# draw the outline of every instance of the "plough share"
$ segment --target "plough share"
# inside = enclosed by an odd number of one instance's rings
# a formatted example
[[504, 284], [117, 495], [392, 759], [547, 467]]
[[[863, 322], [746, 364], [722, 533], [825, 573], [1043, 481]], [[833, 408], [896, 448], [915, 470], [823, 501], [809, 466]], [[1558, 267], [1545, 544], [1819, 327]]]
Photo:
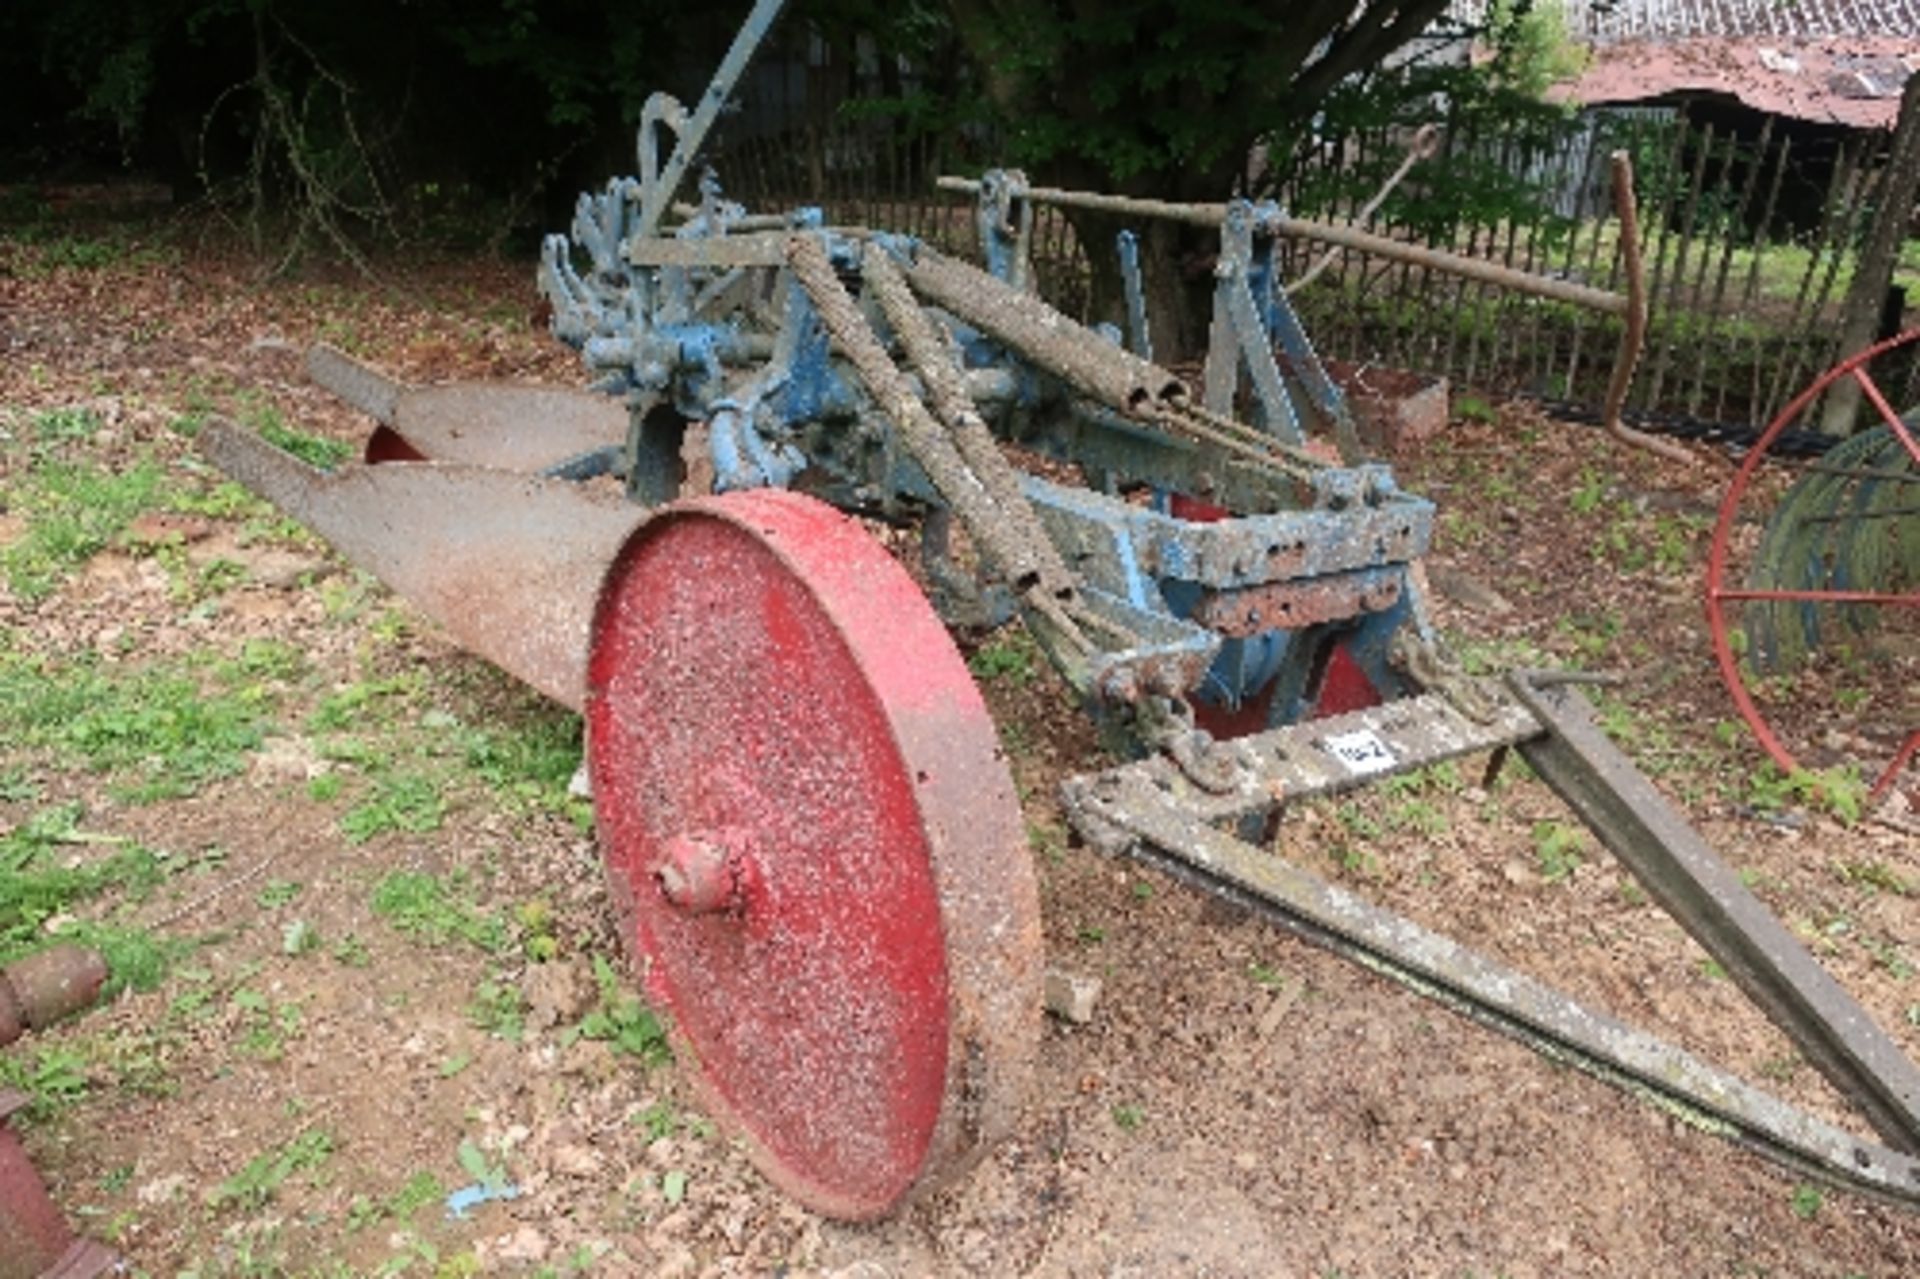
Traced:
[[[558, 336], [578, 348], [597, 381], [592, 393], [519, 386], [408, 387], [323, 347], [308, 362], [315, 378], [377, 419], [365, 463], [322, 472], [222, 422], [202, 433], [205, 454], [440, 620], [456, 639], [584, 716], [596, 821], [623, 936], [651, 999], [669, 1017], [689, 1075], [775, 1183], [822, 1213], [871, 1219], [965, 1167], [1014, 1123], [1041, 1032], [1039, 905], [1018, 802], [987, 711], [943, 625], [1022, 621], [1092, 715], [1132, 746], [1136, 761], [1066, 783], [1066, 811], [1089, 844], [1163, 865], [1440, 1000], [1822, 1177], [1907, 1203], [1920, 1198], [1920, 1073], [1598, 732], [1573, 680], [1546, 672], [1470, 678], [1436, 644], [1414, 570], [1431, 537], [1434, 508], [1355, 453], [1351, 419], [1275, 279], [1275, 239], [1311, 227], [1246, 201], [1194, 212], [1222, 231], [1212, 348], [1200, 394], [1155, 361], [1140, 314], [1125, 334], [1082, 327], [1033, 296], [1025, 249], [1033, 202], [1019, 174], [996, 171], [975, 186], [985, 270], [898, 235], [823, 225], [818, 211], [748, 216], [704, 176], [696, 205], [673, 202], [704, 135], [780, 5], [762, 0], [694, 112], [658, 94], [642, 114], [639, 176], [582, 199], [571, 239], [550, 238], [539, 270]], [[1285, 804], [1473, 752], [1518, 750], [1863, 1113], [1881, 1140], [1860, 1139], [1281, 860], [1250, 835]], [[920, 528], [924, 591], [854, 516]], [[1624, 300], [1587, 288], [1584, 303], [1621, 313]]]

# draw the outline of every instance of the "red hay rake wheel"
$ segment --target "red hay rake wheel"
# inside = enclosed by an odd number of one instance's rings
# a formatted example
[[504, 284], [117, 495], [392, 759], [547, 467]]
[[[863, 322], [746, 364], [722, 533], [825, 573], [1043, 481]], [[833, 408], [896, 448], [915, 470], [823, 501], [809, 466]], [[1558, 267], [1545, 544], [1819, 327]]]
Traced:
[[[1744, 458], [1723, 499], [1710, 551], [1706, 592], [1708, 622], [1719, 670], [1736, 706], [1769, 757], [1782, 771], [1795, 772], [1812, 748], [1808, 730], [1777, 729], [1754, 689], [1756, 667], [1794, 663], [1827, 643], [1864, 643], [1866, 668], [1890, 694], [1853, 738], [1873, 757], [1859, 759], [1876, 797], [1893, 787], [1920, 757], [1920, 426], [1897, 412], [1869, 365], [1886, 371], [1920, 354], [1920, 330], [1913, 330], [1871, 348], [1829, 369], [1781, 411]], [[1855, 381], [1874, 423], [1802, 469], [1799, 479], [1780, 493], [1770, 492], [1769, 459], [1784, 434], [1842, 378]], [[1771, 511], [1757, 538], [1755, 511]], [[1909, 372], [1903, 381], [1910, 396], [1917, 377]]]
[[840, 1218], [871, 1219], [968, 1164], [1011, 1125], [1039, 1038], [1041, 955], [1036, 887], [1016, 796], [988, 713], [949, 637], [908, 575], [858, 524], [812, 498], [770, 489], [676, 503], [645, 523], [611, 567], [594, 622], [588, 678], [589, 761], [605, 859], [624, 934], [652, 1001], [669, 1016], [684, 1061], [712, 1111], [743, 1135], [756, 1164], [778, 1185], [812, 1208]]

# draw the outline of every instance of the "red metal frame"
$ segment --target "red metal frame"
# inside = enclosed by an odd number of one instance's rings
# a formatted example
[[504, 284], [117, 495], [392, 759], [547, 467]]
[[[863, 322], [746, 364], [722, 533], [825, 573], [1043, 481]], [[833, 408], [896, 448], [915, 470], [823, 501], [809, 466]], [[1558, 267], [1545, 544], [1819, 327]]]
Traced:
[[[1709, 555], [1705, 599], [1709, 631], [1721, 676], [1737, 708], [1767, 755], [1782, 769], [1790, 772], [1800, 768], [1793, 754], [1773, 730], [1747, 688], [1730, 637], [1726, 603], [1754, 600], [1802, 600], [1920, 608], [1920, 592], [1901, 594], [1867, 591], [1761, 590], [1725, 586], [1732, 534], [1743, 498], [1772, 445], [1828, 387], [1844, 377], [1852, 377], [1916, 464], [1920, 466], [1920, 444], [1864, 368], [1885, 352], [1920, 341], [1920, 328], [1881, 342], [1831, 368], [1780, 411], [1742, 461], [1722, 500]], [[1876, 797], [1886, 792], [1901, 771], [1920, 751], [1920, 730], [1910, 731], [1886, 768], [1876, 777], [1870, 792]]]

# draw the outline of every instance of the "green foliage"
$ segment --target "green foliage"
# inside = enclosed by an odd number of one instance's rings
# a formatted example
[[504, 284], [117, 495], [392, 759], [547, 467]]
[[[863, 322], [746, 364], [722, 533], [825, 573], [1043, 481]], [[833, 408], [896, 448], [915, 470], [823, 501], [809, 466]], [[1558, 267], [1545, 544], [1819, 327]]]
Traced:
[[466, 729], [459, 735], [467, 766], [510, 807], [570, 815], [590, 811], [590, 807], [567, 790], [582, 759], [581, 722], [577, 715], [547, 706], [482, 729]]
[[31, 1098], [26, 1112], [34, 1119], [45, 1119], [81, 1101], [89, 1092], [89, 1065], [87, 1057], [70, 1045], [33, 1045], [30, 1052], [12, 1052], [0, 1058], [0, 1083], [25, 1093]]
[[968, 660], [969, 670], [977, 679], [1002, 682], [1013, 688], [1023, 687], [1031, 681], [1037, 672], [1037, 648], [1029, 633], [1024, 628], [1013, 630], [976, 650]]
[[462, 1139], [456, 1150], [456, 1160], [463, 1172], [485, 1191], [496, 1195], [510, 1186], [510, 1177], [503, 1160], [489, 1157], [483, 1149], [470, 1139]]
[[339, 817], [340, 829], [352, 843], [362, 843], [384, 833], [393, 832], [425, 833], [439, 829], [447, 807], [439, 785], [428, 777], [411, 773], [386, 773], [375, 778], [369, 795]]
[[465, 876], [457, 872], [445, 879], [426, 872], [397, 870], [385, 875], [373, 889], [371, 908], [396, 929], [436, 947], [458, 939], [492, 954], [503, 950], [508, 942], [508, 928], [499, 917], [478, 907], [470, 898]]
[[1798, 769], [1785, 773], [1769, 761], [1753, 773], [1748, 782], [1746, 801], [1755, 810], [1765, 813], [1778, 813], [1796, 804], [1827, 812], [1846, 825], [1852, 825], [1863, 816], [1869, 788], [1856, 765], [1843, 765], [1817, 770]]
[[214, 662], [203, 656], [136, 669], [112, 667], [91, 651], [65, 662], [29, 655], [0, 652], [0, 731], [18, 748], [45, 750], [61, 760], [123, 779], [122, 795], [140, 803], [192, 794], [213, 780], [240, 773], [248, 753], [260, 744], [281, 666], [262, 648], [254, 661]]
[[247, 1210], [257, 1210], [272, 1202], [283, 1185], [296, 1174], [319, 1168], [333, 1152], [333, 1137], [323, 1129], [309, 1129], [292, 1138], [281, 1146], [252, 1159], [239, 1171], [222, 1182], [209, 1196], [210, 1207], [219, 1208], [231, 1205]]
[[1543, 879], [1551, 883], [1567, 878], [1581, 865], [1585, 839], [1583, 832], [1579, 827], [1552, 820], [1536, 822], [1532, 831], [1532, 840]]
[[294, 919], [286, 922], [282, 927], [282, 953], [289, 956], [298, 956], [318, 949], [322, 940], [316, 928], [306, 919]]
[[1540, 100], [1551, 85], [1579, 74], [1588, 62], [1585, 50], [1570, 38], [1564, 0], [1492, 0], [1488, 7], [1485, 40], [1493, 49], [1488, 76], [1499, 86], [1530, 100]]
[[476, 239], [476, 222], [501, 234], [569, 153], [631, 151], [631, 126], [650, 91], [667, 88], [691, 103], [739, 21], [742, 9], [689, 10], [654, 0], [520, 0], [474, 5], [347, 0], [321, 5], [282, 0], [11, 0], [0, 12], [0, 165], [46, 170], [60, 164], [91, 172], [131, 167], [156, 173], [186, 196], [211, 191], [253, 223], [264, 250], [372, 230]]
[[317, 733], [337, 732], [388, 721], [420, 689], [418, 680], [403, 675], [379, 680], [358, 682], [330, 691], [323, 696], [307, 720], [308, 728]]
[[299, 1004], [292, 1002], [273, 1003], [267, 996], [249, 987], [241, 986], [232, 991], [228, 998], [229, 1011], [239, 1035], [234, 1044], [238, 1051], [265, 1061], [279, 1061], [284, 1055], [288, 1041], [299, 1038], [304, 1026], [304, 1014]]
[[1489, 401], [1480, 396], [1469, 393], [1455, 395], [1452, 402], [1452, 411], [1455, 418], [1461, 420], [1489, 424], [1496, 422], [1498, 418], [1498, 412]]
[[73, 571], [108, 546], [138, 514], [154, 505], [163, 489], [160, 469], [148, 458], [117, 472], [105, 469], [96, 459], [67, 460], [58, 446], [99, 429], [97, 420], [81, 410], [57, 410], [36, 418], [35, 457], [24, 478], [3, 490], [6, 505], [27, 519], [26, 532], [0, 549], [0, 565], [12, 594], [28, 603], [39, 603], [58, 589]]
[[431, 1171], [418, 1171], [393, 1193], [377, 1201], [365, 1195], [356, 1195], [349, 1204], [347, 1214], [347, 1229], [354, 1232], [387, 1222], [408, 1223], [418, 1211], [445, 1198], [447, 1192], [441, 1181]]
[[607, 1042], [614, 1051], [634, 1056], [647, 1066], [664, 1064], [672, 1058], [665, 1031], [658, 1019], [639, 999], [621, 990], [616, 972], [604, 958], [595, 955], [594, 968], [599, 995], [598, 1005], [585, 1016], [570, 1036]]
[[1834, 874], [1844, 883], [1865, 888], [1871, 892], [1886, 892], [1902, 896], [1910, 895], [1916, 891], [1914, 883], [1883, 862], [1877, 860], [1866, 862], [1840, 861], [1833, 864]]
[[[1555, 152], [1575, 128], [1570, 108], [1542, 101], [1540, 90], [1565, 62], [1551, 34], [1551, 17], [1542, 7], [1515, 15], [1515, 6], [1496, 4], [1488, 16], [1492, 58], [1470, 65], [1439, 65], [1422, 60], [1339, 83], [1321, 100], [1319, 114], [1290, 121], [1275, 130], [1270, 149], [1275, 159], [1274, 186], [1287, 192], [1292, 209], [1310, 217], [1356, 206], [1373, 195], [1402, 160], [1402, 145], [1381, 145], [1430, 123], [1444, 128], [1443, 152], [1416, 164], [1404, 183], [1382, 201], [1379, 218], [1448, 244], [1462, 227], [1493, 228], [1512, 221], [1544, 226], [1549, 244], [1562, 241], [1572, 223], [1551, 213], [1538, 186], [1527, 177], [1528, 160]], [[1347, 150], [1356, 143], [1361, 162], [1327, 165], [1324, 158]]]
[[1252, 54], [1286, 40], [1290, 23], [1284, 11], [1245, 7], [1128, 4], [1073, 10], [1030, 4], [992, 10], [992, 26], [966, 32], [993, 79], [1021, 86], [1015, 98], [997, 104], [1018, 115], [1009, 120], [1014, 162], [1043, 169], [1065, 156], [1096, 165], [1117, 182], [1145, 172], [1181, 167], [1210, 170], [1237, 159], [1231, 148], [1256, 133], [1248, 118], [1273, 107], [1278, 86], [1253, 84]]
[[518, 988], [509, 983], [489, 980], [480, 983], [468, 1008], [469, 1020], [478, 1028], [497, 1038], [518, 1042], [524, 1034], [525, 1003]]
[[352, 456], [354, 449], [345, 442], [303, 433], [286, 426], [277, 413], [267, 412], [260, 416], [259, 427], [262, 438], [267, 442], [298, 457], [310, 465], [323, 469], [330, 469]]
[[551, 903], [543, 898], [523, 902], [515, 912], [520, 934], [522, 950], [531, 962], [540, 963], [552, 960], [559, 953], [560, 941], [555, 931], [556, 922]]
[[262, 910], [274, 910], [291, 903], [299, 895], [303, 886], [299, 883], [285, 880], [275, 879], [269, 881], [256, 895], [256, 902]]
[[[191, 944], [106, 919], [77, 917], [103, 898], [139, 903], [166, 878], [162, 860], [155, 852], [135, 842], [85, 832], [78, 826], [82, 808], [76, 803], [43, 810], [0, 837], [0, 964], [8, 963], [59, 942], [74, 942], [100, 951], [109, 969], [108, 994], [127, 987], [145, 991], [156, 987]], [[75, 916], [52, 938], [46, 933], [48, 922], [60, 916]], [[75, 856], [75, 849], [89, 850], [90, 855]]]

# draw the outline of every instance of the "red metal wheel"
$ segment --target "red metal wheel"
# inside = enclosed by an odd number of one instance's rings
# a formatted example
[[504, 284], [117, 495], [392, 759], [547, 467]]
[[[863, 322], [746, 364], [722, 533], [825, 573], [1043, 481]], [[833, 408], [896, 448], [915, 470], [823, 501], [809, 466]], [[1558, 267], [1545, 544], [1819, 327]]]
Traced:
[[967, 1164], [1012, 1124], [1040, 1031], [1041, 950], [1036, 886], [1016, 795], [988, 713], [947, 633], [903, 569], [853, 521], [814, 499], [770, 490], [691, 500], [665, 508], [636, 532], [610, 568], [593, 625], [586, 710], [590, 767], [604, 853], [626, 940], [711, 1109], [744, 1135], [755, 1161], [775, 1183], [813, 1209], [841, 1218], [872, 1219]]
[[[1920, 331], [1915, 329], [1871, 348], [1829, 370], [1782, 410], [1746, 455], [1721, 504], [1709, 558], [1706, 593], [1708, 623], [1720, 672], [1734, 702], [1769, 757], [1784, 771], [1795, 771], [1807, 749], [1806, 735], [1778, 731], [1749, 685], [1752, 665], [1796, 661], [1825, 636], [1867, 637], [1880, 681], [1890, 692], [1873, 719], [1849, 736], [1871, 748], [1863, 763], [1876, 795], [1886, 792], [1920, 752], [1920, 430], [1896, 411], [1870, 365], [1912, 364]], [[1766, 464], [1781, 436], [1842, 378], [1855, 381], [1875, 423], [1802, 469], [1798, 480], [1781, 492], [1770, 492]], [[1901, 380], [1910, 391], [1920, 379], [1910, 368]]]

